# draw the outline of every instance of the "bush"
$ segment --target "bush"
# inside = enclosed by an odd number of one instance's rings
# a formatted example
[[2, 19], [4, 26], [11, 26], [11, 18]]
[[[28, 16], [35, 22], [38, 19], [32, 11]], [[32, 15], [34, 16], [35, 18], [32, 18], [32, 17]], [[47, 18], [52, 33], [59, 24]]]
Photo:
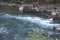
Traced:
[[47, 40], [51, 37], [48, 35], [44, 36], [44, 34], [43, 36], [40, 30], [41, 29], [36, 28], [38, 29], [32, 30], [35, 32], [31, 33], [33, 32], [27, 32], [29, 33], [27, 37], [27, 40]]

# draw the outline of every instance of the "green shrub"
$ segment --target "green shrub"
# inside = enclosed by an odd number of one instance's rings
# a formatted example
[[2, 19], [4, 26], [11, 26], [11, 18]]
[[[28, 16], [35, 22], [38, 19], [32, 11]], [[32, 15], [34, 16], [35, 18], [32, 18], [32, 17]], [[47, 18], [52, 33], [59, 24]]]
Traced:
[[27, 40], [48, 40], [50, 38], [49, 35], [44, 36], [44, 34], [43, 36], [39, 28], [38, 28], [34, 30], [33, 29], [34, 33], [30, 32], [27, 33], [29, 33], [27, 37]]

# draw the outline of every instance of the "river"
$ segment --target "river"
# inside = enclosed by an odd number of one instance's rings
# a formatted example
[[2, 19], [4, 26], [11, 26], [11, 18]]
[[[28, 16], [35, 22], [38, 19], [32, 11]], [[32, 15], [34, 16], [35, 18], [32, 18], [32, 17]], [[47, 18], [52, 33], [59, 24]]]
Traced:
[[[53, 27], [60, 24], [54, 23], [52, 18], [46, 19], [45, 19], [42, 17], [35, 16], [31, 15], [26, 15], [28, 14], [24, 15], [20, 14], [19, 16], [19, 14], [15, 14], [12, 12], [7, 12], [3, 11], [5, 12], [0, 12], [0, 40], [25, 40], [26, 33], [27, 31], [31, 31], [36, 28], [36, 27], [41, 28], [41, 32], [44, 34], [47, 34], [52, 35], [56, 33], [53, 31]], [[52, 31], [51, 32], [51, 30], [52, 30]]]

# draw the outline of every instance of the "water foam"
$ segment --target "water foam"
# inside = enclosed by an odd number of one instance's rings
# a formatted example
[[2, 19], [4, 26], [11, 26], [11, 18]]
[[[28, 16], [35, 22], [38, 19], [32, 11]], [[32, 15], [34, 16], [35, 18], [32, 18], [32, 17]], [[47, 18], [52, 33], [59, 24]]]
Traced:
[[45, 28], [55, 26], [60, 24], [53, 24], [51, 23], [53, 19], [52, 18], [48, 19], [44, 19], [39, 17], [27, 17], [23, 16], [25, 17], [18, 15], [17, 16], [15, 15], [6, 14], [1, 17], [10, 18], [14, 18], [18, 20], [22, 20], [31, 22], [35, 23], [40, 26]]
[[6, 28], [4, 27], [0, 27], [0, 33], [5, 34], [9, 33], [8, 32]]

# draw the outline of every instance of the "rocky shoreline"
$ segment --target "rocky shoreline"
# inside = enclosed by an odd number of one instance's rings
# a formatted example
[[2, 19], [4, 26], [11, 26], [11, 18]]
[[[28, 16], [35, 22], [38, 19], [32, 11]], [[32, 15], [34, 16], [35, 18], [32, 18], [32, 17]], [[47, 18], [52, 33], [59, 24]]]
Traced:
[[[27, 4], [21, 4], [9, 3], [4, 3], [0, 2], [0, 9], [6, 9], [11, 10], [18, 13], [28, 13], [28, 14], [32, 13], [33, 15], [42, 16], [46, 18], [53, 18], [55, 20], [60, 20], [60, 13], [59, 15], [60, 11], [60, 6], [55, 5], [51, 4], [53, 5], [39, 5]], [[58, 16], [57, 17], [57, 15], [58, 15]]]

